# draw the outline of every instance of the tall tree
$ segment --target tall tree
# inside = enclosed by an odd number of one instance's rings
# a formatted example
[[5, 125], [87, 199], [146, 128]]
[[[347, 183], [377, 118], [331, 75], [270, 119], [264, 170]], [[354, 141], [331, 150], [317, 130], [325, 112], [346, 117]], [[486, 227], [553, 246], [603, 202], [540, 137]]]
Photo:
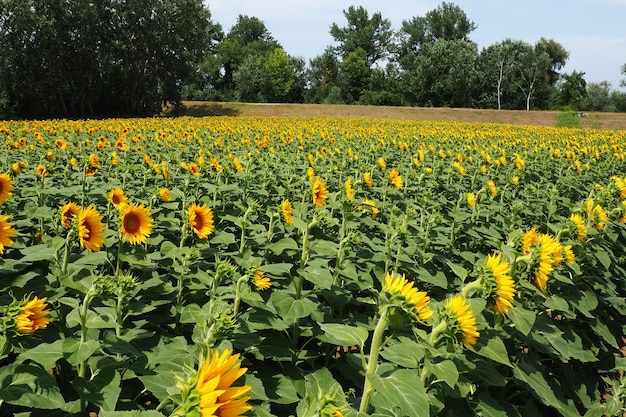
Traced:
[[524, 48], [523, 42], [507, 39], [503, 41], [484, 48], [479, 57], [480, 66], [484, 77], [485, 91], [492, 91], [495, 86], [495, 94], [498, 111], [502, 108], [502, 99], [505, 89], [511, 82], [511, 75], [515, 73], [519, 64], [519, 57]]
[[348, 23], [348, 27], [340, 27], [334, 22], [330, 28], [330, 33], [334, 40], [339, 43], [338, 49], [342, 57], [346, 58], [351, 53], [360, 48], [366, 53], [366, 58], [370, 66], [387, 57], [393, 33], [391, 29], [391, 23], [389, 19], [383, 19], [380, 12], [375, 12], [370, 19], [367, 10], [361, 6], [357, 7], [351, 6], [346, 10], [342, 11]]
[[574, 71], [570, 74], [566, 73], [561, 76], [558, 83], [560, 105], [573, 107], [574, 108], [580, 108], [580, 105], [587, 93], [586, 89], [587, 85], [584, 77], [585, 73]]
[[550, 56], [538, 45], [533, 46], [529, 44], [526, 44], [520, 54], [518, 68], [519, 80], [517, 85], [525, 97], [525, 107], [528, 112], [531, 107], [531, 99], [539, 84], [545, 82], [547, 72], [550, 66]]
[[537, 49], [546, 53], [549, 58], [549, 65], [547, 69], [546, 80], [549, 84], [553, 84], [558, 80], [559, 72], [565, 65], [569, 57], [569, 52], [559, 43], [551, 39], [549, 40], [542, 37], [536, 44]]
[[372, 71], [368, 60], [366, 51], [359, 47], [347, 55], [341, 63], [340, 72], [340, 85], [345, 102], [349, 104], [357, 102], [361, 96], [366, 91]]

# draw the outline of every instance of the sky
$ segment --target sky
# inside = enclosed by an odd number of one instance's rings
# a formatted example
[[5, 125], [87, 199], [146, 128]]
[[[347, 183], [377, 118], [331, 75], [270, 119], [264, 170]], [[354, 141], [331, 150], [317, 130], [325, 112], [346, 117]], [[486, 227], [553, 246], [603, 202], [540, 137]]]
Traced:
[[[471, 40], [477, 43], [479, 50], [509, 38], [534, 44], [542, 37], [559, 42], [569, 53], [569, 58], [562, 72], [584, 72], [587, 83], [609, 81], [611, 88], [625, 90], [619, 84], [626, 76], [621, 74], [620, 67], [626, 63], [626, 0], [528, 0], [524, 1], [498, 0], [447, 0], [461, 8], [478, 27], [469, 36]], [[418, 16], [422, 17], [429, 11], [437, 8], [442, 1], [424, 0], [313, 0], [204, 0], [212, 15], [213, 22], [221, 24], [224, 32], [228, 33], [237, 20], [239, 14], [260, 19], [274, 38], [280, 43], [288, 54], [308, 60], [322, 54], [326, 47], [337, 45], [328, 31], [334, 22], [340, 27], [345, 27], [347, 23], [344, 13], [350, 6], [361, 6], [367, 10], [370, 17], [377, 12], [390, 21], [392, 29], [399, 30], [403, 21]]]

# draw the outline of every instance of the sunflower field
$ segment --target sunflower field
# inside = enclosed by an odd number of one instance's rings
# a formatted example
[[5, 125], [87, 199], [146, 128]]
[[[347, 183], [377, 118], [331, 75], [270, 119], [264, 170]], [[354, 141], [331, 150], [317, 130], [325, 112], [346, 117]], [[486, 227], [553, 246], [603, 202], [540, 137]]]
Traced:
[[156, 417], [161, 416], [511, 416], [622, 416], [626, 411], [626, 362], [623, 353], [626, 306], [626, 131], [358, 118], [284, 117], [143, 118], [139, 119], [16, 121], [0, 122], [0, 305], [0, 416]]

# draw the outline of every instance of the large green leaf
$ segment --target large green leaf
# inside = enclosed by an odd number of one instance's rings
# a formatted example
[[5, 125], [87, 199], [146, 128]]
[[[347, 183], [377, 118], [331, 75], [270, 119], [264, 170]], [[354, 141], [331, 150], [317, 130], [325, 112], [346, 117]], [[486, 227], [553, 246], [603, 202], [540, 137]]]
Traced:
[[357, 346], [362, 350], [363, 347], [369, 335], [369, 331], [363, 327], [357, 327], [334, 323], [321, 323], [320, 327], [324, 333], [323, 335], [319, 336], [319, 340], [339, 346]]
[[453, 361], [449, 360], [445, 360], [443, 361], [429, 364], [428, 369], [439, 379], [446, 383], [450, 388], [454, 388], [459, 378], [459, 372], [456, 366]]
[[11, 364], [0, 369], [0, 399], [7, 403], [15, 405], [38, 409], [58, 409], [67, 410], [68, 404], [62, 395], [54, 377], [46, 371], [36, 366], [23, 364]]
[[64, 355], [69, 363], [75, 366], [86, 360], [94, 354], [101, 346], [101, 342], [97, 340], [92, 339], [82, 342], [73, 338], [68, 338], [63, 340], [62, 347]]
[[479, 338], [476, 345], [474, 347], [474, 351], [480, 355], [502, 364], [512, 367], [506, 347], [501, 339], [496, 336], [494, 336], [485, 341], [485, 337]]
[[375, 393], [372, 396], [372, 404], [374, 408], [381, 407], [387, 409], [399, 408], [404, 416], [411, 417], [423, 417], [429, 415], [429, 401], [424, 386], [418, 373], [412, 370], [407, 370], [401, 369], [384, 378], [374, 374], [367, 374], [366, 376], [371, 382], [375, 389]]

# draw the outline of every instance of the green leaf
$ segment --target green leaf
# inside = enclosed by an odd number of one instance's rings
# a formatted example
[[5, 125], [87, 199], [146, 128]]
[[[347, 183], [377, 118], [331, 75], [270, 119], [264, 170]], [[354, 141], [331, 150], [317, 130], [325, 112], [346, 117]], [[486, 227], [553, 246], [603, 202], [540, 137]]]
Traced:
[[598, 251], [594, 251], [594, 254], [596, 257], [604, 267], [606, 269], [610, 268], [611, 263], [611, 259], [607, 253], [608, 252], [600, 250]]
[[72, 380], [72, 385], [80, 395], [82, 399], [99, 407], [101, 411], [114, 411], [121, 391], [121, 378], [118, 372], [112, 368], [97, 369], [95, 374], [88, 381], [78, 377]]
[[376, 391], [372, 396], [372, 405], [376, 408], [380, 406], [391, 410], [394, 406], [399, 408], [404, 416], [411, 417], [421, 417], [428, 415], [429, 405], [429, 400], [419, 374], [413, 370], [407, 370], [401, 369], [384, 378], [374, 374], [367, 374], [366, 377], [370, 380]]
[[309, 316], [313, 312], [317, 310], [318, 304], [310, 299], [306, 298], [299, 300], [294, 299], [293, 295], [281, 292], [274, 292], [271, 297], [271, 299], [282, 319], [288, 322], [293, 322], [297, 319]]
[[54, 377], [44, 370], [36, 366], [21, 364], [11, 364], [0, 369], [0, 398], [6, 403], [30, 408], [51, 410], [56, 409], [67, 410], [67, 404], [61, 393]]
[[328, 260], [321, 258], [317, 258], [310, 261], [305, 270], [299, 269], [298, 274], [302, 275], [306, 280], [312, 283], [317, 287], [323, 289], [331, 289], [333, 282], [333, 277], [329, 269]]
[[449, 260], [445, 262], [450, 268], [455, 275], [457, 275], [463, 282], [467, 278], [468, 272], [465, 268], [452, 262], [452, 261]]
[[421, 362], [424, 357], [424, 348], [413, 340], [406, 338], [401, 338], [399, 342], [387, 346], [381, 351], [381, 355], [385, 360], [406, 368], [411, 368], [415, 369], [420, 367]]
[[293, 238], [285, 237], [278, 241], [269, 245], [269, 249], [276, 255], [280, 255], [286, 250], [292, 250], [299, 251], [300, 249], [298, 244]]
[[536, 315], [535, 312], [526, 309], [520, 306], [516, 305], [512, 309], [508, 310], [507, 315], [513, 323], [516, 329], [520, 331], [524, 336], [528, 335], [532, 329], [536, 319]]
[[55, 367], [56, 361], [64, 357], [64, 352], [62, 347], [64, 339], [61, 339], [49, 344], [45, 343], [42, 343], [21, 353], [18, 358], [18, 362], [23, 362], [27, 360], [31, 360], [36, 362], [41, 365], [45, 369], [51, 369]]
[[355, 327], [342, 324], [332, 323], [321, 323], [320, 327], [325, 334], [320, 336], [319, 339], [325, 342], [340, 346], [357, 346], [362, 350], [363, 346], [368, 338], [369, 334], [368, 330], [362, 327]]
[[73, 338], [68, 338], [63, 340], [62, 347], [65, 357], [70, 364], [76, 366], [90, 357], [100, 348], [101, 344], [98, 340], [88, 340], [84, 342], [79, 341]]
[[485, 345], [485, 338], [483, 337], [479, 338], [476, 345], [474, 347], [474, 351], [478, 354], [482, 356], [495, 361], [502, 364], [512, 367], [511, 363], [510, 363], [507, 350], [503, 342], [498, 336], [489, 338]]
[[429, 368], [433, 374], [439, 379], [445, 382], [450, 388], [454, 388], [459, 378], [459, 373], [457, 368], [453, 361], [449, 360], [445, 360], [437, 363], [431, 363]]

